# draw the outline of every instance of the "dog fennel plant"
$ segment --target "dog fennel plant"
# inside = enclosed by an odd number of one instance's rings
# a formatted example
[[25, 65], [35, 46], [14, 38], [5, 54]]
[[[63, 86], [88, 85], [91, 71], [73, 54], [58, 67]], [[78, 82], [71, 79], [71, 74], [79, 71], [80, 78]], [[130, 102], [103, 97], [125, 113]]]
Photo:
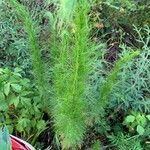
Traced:
[[96, 97], [94, 105], [90, 105], [91, 113], [90, 111], [91, 115], [89, 116], [93, 122], [93, 127], [95, 124], [99, 124], [99, 126], [103, 126], [103, 122], [105, 118], [105, 110], [110, 101], [110, 96], [114, 88], [118, 82], [119, 80], [119, 74], [125, 65], [129, 62], [133, 60], [133, 58], [134, 58], [140, 54], [140, 52], [138, 51], [129, 51], [131, 52], [126, 52], [122, 57], [117, 60], [114, 66], [110, 72], [108, 74], [103, 84], [99, 85], [97, 92], [99, 92], [99, 96]]
[[[81, 0], [75, 7], [75, 11], [73, 17], [70, 22], [70, 23], [74, 24], [74, 31], [70, 30], [70, 24], [65, 24], [69, 22], [64, 20], [62, 24], [61, 29], [59, 29], [60, 33], [59, 37], [60, 37], [59, 43], [56, 43], [59, 45], [58, 49], [53, 49], [54, 55], [56, 54], [55, 52], [57, 51], [57, 58], [53, 59], [55, 65], [53, 68], [53, 77], [55, 94], [54, 98], [55, 102], [53, 112], [54, 121], [55, 125], [56, 133], [60, 138], [63, 149], [75, 148], [81, 144], [85, 131], [86, 126], [85, 124], [86, 104], [85, 91], [86, 87], [86, 83], [89, 71], [89, 63], [91, 50], [88, 37], [89, 37], [88, 16], [89, 7], [86, 1]], [[57, 48], [54, 45], [53, 48]]]
[[22, 5], [16, 0], [5, 0], [8, 1], [11, 6], [14, 7], [17, 14], [23, 23], [24, 27], [25, 32], [26, 31], [28, 38], [29, 45], [30, 51], [32, 62], [34, 73], [34, 77], [35, 75], [36, 80], [40, 93], [41, 96], [43, 100], [43, 108], [46, 108], [47, 106], [46, 101], [47, 97], [46, 88], [47, 87], [46, 84], [45, 70], [43, 62], [41, 58], [41, 54], [38, 43], [37, 34], [37, 28], [31, 17], [29, 11], [25, 8], [26, 7]]
[[[86, 129], [86, 114], [87, 110], [86, 89], [89, 71], [90, 69], [91, 54], [93, 51], [94, 47], [90, 46], [92, 45], [89, 40], [90, 27], [88, 25], [88, 16], [89, 8], [88, 1], [82, 0], [77, 2], [72, 0], [71, 7], [73, 11], [69, 13], [69, 17], [64, 13], [63, 19], [60, 19], [61, 10], [58, 15], [58, 17], [55, 26], [60, 20], [60, 25], [51, 27], [51, 31], [53, 36], [51, 40], [51, 46], [52, 64], [53, 66], [52, 71], [53, 77], [52, 79], [54, 96], [53, 101], [53, 108], [52, 112], [54, 119], [55, 131], [58, 137], [60, 137], [62, 148], [65, 149], [73, 148], [78, 149], [76, 147], [81, 145]], [[44, 65], [42, 61], [38, 43], [36, 36], [37, 34], [35, 25], [31, 18], [29, 13], [24, 6], [15, 0], [9, 0], [9, 2], [15, 9], [17, 13], [23, 22], [25, 30], [28, 36], [30, 49], [34, 72], [39, 89], [42, 95], [46, 95], [46, 81]], [[110, 73], [107, 78], [105, 82], [100, 89], [100, 95], [98, 99], [98, 106], [105, 108], [108, 101], [108, 97], [116, 81], [118, 73], [124, 64], [131, 60], [133, 57], [137, 56], [139, 52], [134, 52], [126, 55], [117, 62], [114, 68]], [[65, 6], [68, 7], [64, 1], [60, 1], [61, 7], [64, 6], [63, 11], [65, 12]], [[53, 30], [57, 30], [58, 26], [59, 35]]]
[[98, 102], [99, 104], [98, 105], [104, 108], [105, 108], [105, 107], [108, 103], [109, 96], [113, 88], [114, 87], [117, 80], [117, 78], [118, 74], [124, 65], [125, 64], [132, 60], [132, 59], [140, 54], [140, 52], [139, 51], [135, 51], [133, 52], [128, 52], [121, 58], [117, 61], [114, 67], [107, 77], [105, 82], [100, 89], [100, 96]]

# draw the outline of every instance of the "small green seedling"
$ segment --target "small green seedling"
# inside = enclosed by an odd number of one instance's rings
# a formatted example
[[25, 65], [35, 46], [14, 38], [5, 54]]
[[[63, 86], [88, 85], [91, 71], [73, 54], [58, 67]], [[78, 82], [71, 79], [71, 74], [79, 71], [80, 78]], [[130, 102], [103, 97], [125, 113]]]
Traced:
[[140, 135], [144, 135], [146, 126], [147, 126], [149, 121], [150, 121], [150, 115], [146, 115], [142, 113], [136, 112], [132, 112], [130, 115], [126, 116], [126, 117], [123, 123], [125, 125], [128, 127], [130, 132], [134, 132], [135, 131]]

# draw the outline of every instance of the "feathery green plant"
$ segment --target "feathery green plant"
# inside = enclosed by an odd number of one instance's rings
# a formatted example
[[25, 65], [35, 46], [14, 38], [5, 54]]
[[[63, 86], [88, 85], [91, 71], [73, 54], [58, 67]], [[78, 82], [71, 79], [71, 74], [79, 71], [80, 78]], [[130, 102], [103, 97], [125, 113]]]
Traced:
[[30, 52], [32, 60], [33, 69], [34, 71], [34, 75], [35, 75], [39, 90], [42, 93], [40, 93], [43, 98], [43, 103], [45, 108], [47, 104], [46, 103], [46, 82], [45, 71], [43, 62], [41, 58], [41, 54], [38, 43], [37, 36], [37, 28], [34, 22], [33, 22], [28, 10], [16, 0], [6, 0], [9, 1], [10, 5], [14, 7], [16, 11], [17, 14], [22, 21], [24, 26], [24, 28], [27, 33], [28, 39], [30, 50], [32, 52]]
[[137, 137], [139, 136], [134, 136], [130, 137], [129, 135], [125, 135], [122, 133], [117, 133], [117, 135], [112, 135], [108, 137], [113, 145], [116, 146], [117, 149], [122, 150], [126, 150], [128, 147], [128, 150], [143, 150], [143, 148], [141, 146], [141, 142], [139, 138]]
[[[81, 0], [77, 5], [75, 9], [76, 10], [74, 14], [73, 21], [69, 22], [67, 25], [64, 23], [60, 32], [60, 41], [61, 39], [60, 45], [58, 42], [59, 48], [59, 57], [54, 59], [55, 63], [53, 70], [54, 77], [53, 77], [55, 93], [55, 104], [53, 112], [56, 132], [58, 136], [60, 136], [62, 144], [62, 147], [66, 149], [70, 147], [74, 148], [82, 142], [86, 127], [85, 123], [86, 103], [85, 93], [87, 77], [88, 77], [90, 55], [91, 51], [89, 44], [89, 37], [88, 16], [87, 14], [89, 10], [88, 2]], [[74, 24], [74, 32], [69, 29], [70, 23]], [[56, 50], [52, 50], [53, 53]]]
[[[57, 15], [58, 16], [50, 17], [52, 38], [51, 39], [51, 55], [53, 68], [52, 69], [53, 79], [52, 77], [53, 89], [54, 95], [52, 105], [53, 103], [53, 108], [52, 112], [54, 119], [55, 130], [58, 137], [60, 137], [61, 143], [63, 149], [75, 148], [81, 145], [86, 130], [87, 108], [86, 89], [89, 73], [91, 68], [91, 64], [90, 64], [92, 60], [91, 55], [95, 46], [90, 43], [89, 37], [90, 29], [88, 19], [89, 6], [88, 1], [82, 0], [78, 1], [74, 0], [71, 1], [67, 0], [64, 1], [60, 0], [60, 8]], [[29, 13], [24, 6], [23, 6], [16, 0], [9, 0], [10, 4], [15, 8], [17, 13], [20, 17], [24, 24], [25, 32], [26, 30], [29, 40], [29, 44], [31, 51], [31, 57], [32, 59], [34, 72], [39, 89], [44, 99], [45, 105], [47, 101], [47, 88], [44, 65], [41, 58], [41, 55], [38, 43], [36, 26], [32, 20]], [[118, 73], [121, 71], [122, 66], [139, 54], [137, 50], [136, 52], [129, 53], [119, 60], [117, 62], [115, 66], [108, 76], [105, 82], [100, 89], [100, 95], [96, 103], [98, 107], [104, 109], [108, 103], [110, 93], [117, 80]], [[61, 14], [64, 16], [61, 18]]]
[[[131, 109], [135, 111], [139, 111], [145, 113], [149, 113], [150, 111], [150, 97], [149, 99], [150, 91], [150, 63], [149, 59], [150, 53], [150, 48], [149, 44], [150, 40], [150, 28], [146, 25], [145, 28], [140, 28], [134, 27], [136, 32], [138, 36], [136, 36], [137, 40], [141, 45], [141, 52], [138, 58], [134, 61], [124, 66], [120, 75], [120, 79], [119, 80], [120, 84], [117, 85], [115, 89], [115, 93], [111, 98], [111, 102], [110, 106], [112, 107], [116, 107], [119, 105], [122, 107], [120, 108], [126, 111], [126, 110]], [[127, 51], [131, 51], [131, 48], [125, 45], [122, 45], [121, 47], [123, 51], [123, 56]]]
[[117, 61], [114, 67], [110, 73], [109, 74], [105, 82], [100, 89], [100, 96], [98, 102], [100, 104], [97, 104], [103, 108], [108, 104], [108, 99], [110, 94], [112, 90], [115, 85], [118, 74], [124, 65], [125, 64], [132, 60], [132, 59], [140, 54], [140, 52], [138, 51], [134, 51], [136, 52], [130, 52], [126, 54], [120, 59]]
[[[103, 126], [105, 130], [102, 131], [98, 129], [101, 133], [106, 132], [107, 128], [108, 129], [110, 128], [106, 126], [105, 119], [105, 111], [104, 111], [111, 100], [110, 96], [112, 92], [115, 88], [117, 83], [118, 83], [119, 79], [118, 79], [122, 68], [135, 57], [139, 55], [141, 53], [138, 51], [134, 51], [132, 52], [128, 52], [123, 55], [116, 63], [113, 68], [108, 74], [104, 82], [105, 83], [100, 83], [100, 84], [97, 88], [97, 92], [94, 94], [97, 96], [92, 99], [96, 102], [92, 102], [89, 106], [91, 110], [90, 114], [92, 114], [89, 116], [94, 124], [95, 128], [98, 124], [102, 130]], [[102, 76], [101, 74], [100, 77]], [[105, 79], [100, 79], [103, 80]], [[100, 94], [97, 94], [98, 93]]]

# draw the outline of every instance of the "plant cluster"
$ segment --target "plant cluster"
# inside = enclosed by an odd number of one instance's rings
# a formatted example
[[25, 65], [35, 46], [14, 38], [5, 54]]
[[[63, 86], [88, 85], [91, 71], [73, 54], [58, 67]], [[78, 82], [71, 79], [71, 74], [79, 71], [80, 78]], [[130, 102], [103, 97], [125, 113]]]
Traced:
[[150, 115], [141, 114], [138, 112], [139, 113], [135, 112], [131, 112], [131, 114], [126, 117], [123, 123], [128, 127], [130, 132], [135, 132], [136, 129], [136, 132], [140, 135], [144, 135], [144, 134], [147, 128], [148, 129], [149, 127]]
[[[10, 34], [15, 36], [14, 42], [22, 35], [25, 46], [31, 61], [30, 66], [30, 72], [33, 72], [34, 78], [27, 79], [23, 77], [23, 71], [17, 68], [12, 71], [9, 69], [0, 69], [0, 86], [1, 116], [12, 132], [20, 135], [28, 140], [33, 144], [39, 140], [38, 137], [45, 129], [49, 127], [46, 122], [53, 120], [51, 124], [55, 133], [55, 143], [56, 149], [82, 149], [85, 139], [89, 138], [93, 138], [89, 147], [96, 150], [102, 148], [124, 150], [128, 147], [129, 150], [136, 150], [149, 149], [150, 131], [150, 119], [149, 115], [150, 111], [150, 60], [149, 62], [150, 53], [149, 48], [150, 30], [147, 25], [142, 29], [134, 26], [133, 36], [134, 42], [127, 43], [122, 40], [122, 32], [118, 31], [118, 28], [130, 27], [131, 22], [137, 25], [145, 24], [149, 22], [137, 22], [133, 15], [136, 11], [139, 15], [141, 9], [148, 9], [149, 2], [129, 0], [122, 1], [110, 0], [103, 1], [79, 0], [58, 0], [48, 1], [43, 5], [45, 9], [44, 13], [38, 10], [36, 15], [30, 10], [36, 2], [34, 1], [29, 2], [13, 0], [6, 0], [5, 4], [13, 13], [14, 18], [11, 18], [15, 25], [24, 25], [23, 34], [14, 35], [19, 32], [15, 31]], [[34, 21], [43, 15], [44, 20], [48, 22], [48, 30], [49, 38], [44, 38], [45, 42], [39, 40], [40, 31], [39, 21]], [[110, 50], [115, 51], [116, 56], [114, 60], [108, 60], [108, 54], [115, 54]], [[112, 29], [116, 29], [121, 35], [118, 40], [115, 39], [116, 35]], [[43, 56], [42, 43], [47, 50], [48, 56]], [[113, 38], [104, 43], [99, 38], [104, 39]], [[115, 41], [119, 42], [117, 45], [118, 50], [114, 50]], [[49, 114], [47, 120], [42, 119], [45, 114]], [[107, 49], [107, 44], [112, 44], [111, 48]], [[107, 35], [101, 36], [102, 32]], [[2, 61], [7, 67], [9, 65]], [[5, 37], [3, 43], [6, 44]], [[104, 137], [105, 142], [101, 141]], [[3, 49], [7, 47], [4, 44]], [[87, 133], [93, 133], [92, 136]], [[95, 34], [95, 26], [97, 29]], [[5, 28], [1, 31], [5, 32]], [[3, 19], [6, 19], [4, 14]]]
[[0, 66], [11, 67], [16, 67], [19, 65], [21, 65], [22, 69], [26, 70], [30, 68], [30, 62], [28, 53], [28, 49], [26, 39], [26, 37], [22, 29], [22, 25], [17, 20], [15, 13], [15, 11], [9, 7], [9, 5], [2, 0], [2, 1], [0, 4], [0, 21], [1, 19], [0, 26]]
[[0, 103], [1, 103], [0, 107], [1, 113], [0, 118], [1, 116], [1, 126], [5, 123], [9, 129], [11, 134], [15, 132], [19, 134], [24, 138], [24, 136], [33, 143], [34, 138], [37, 138], [40, 133], [44, 130], [46, 126], [46, 122], [42, 119], [43, 113], [41, 112], [42, 106], [37, 88], [33, 86], [30, 80], [22, 77], [21, 73], [21, 69], [17, 68], [13, 71], [12, 71], [8, 69], [2, 69], [1, 67], [0, 72]]

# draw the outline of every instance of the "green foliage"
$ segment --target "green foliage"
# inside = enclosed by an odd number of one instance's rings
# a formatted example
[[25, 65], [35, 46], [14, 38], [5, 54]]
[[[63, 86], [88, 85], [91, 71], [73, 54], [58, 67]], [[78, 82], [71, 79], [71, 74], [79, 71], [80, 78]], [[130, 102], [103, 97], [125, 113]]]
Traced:
[[[88, 34], [89, 30], [85, 30], [86, 28], [86, 22], [83, 17], [81, 23], [79, 18], [75, 18], [73, 34], [69, 33], [67, 28], [70, 24], [62, 26], [60, 30], [61, 32], [61, 44], [58, 43], [57, 46], [52, 47], [52, 54], [58, 56], [53, 59], [56, 63], [53, 70], [54, 78], [54, 89], [56, 90], [57, 94], [55, 99], [57, 99], [53, 112], [54, 112], [54, 116], [57, 132], [61, 136], [62, 142], [63, 147], [69, 147], [78, 143], [82, 138], [83, 131], [78, 129], [83, 129], [83, 125], [84, 117], [80, 114], [85, 114], [83, 107], [86, 104], [83, 104], [84, 100], [84, 94], [86, 91], [85, 85], [87, 78], [88, 73], [90, 69], [91, 62], [87, 62], [91, 59], [90, 45], [89, 50], [84, 52], [87, 48], [89, 42], [88, 39]], [[108, 103], [109, 96], [112, 90], [119, 72], [124, 64], [128, 62], [136, 56], [139, 55], [139, 52], [133, 52], [127, 54], [121, 59], [117, 62], [113, 70], [108, 77], [100, 90], [101, 94], [98, 101], [98, 105], [96, 103], [96, 108], [99, 106], [104, 109]], [[70, 51], [70, 46], [74, 44], [73, 50], [76, 51]], [[80, 17], [80, 10], [77, 10], [78, 16], [74, 17]], [[103, 113], [98, 107], [99, 113]], [[70, 118], [74, 118], [74, 122], [73, 122]], [[82, 97], [82, 103], [79, 101]], [[76, 111], [70, 111], [75, 109], [76, 107]], [[64, 122], [64, 120], [68, 120], [68, 122]], [[79, 141], [75, 139], [79, 137]], [[72, 40], [70, 37], [73, 37], [73, 42]], [[79, 120], [75, 120], [76, 117]], [[78, 128], [76, 130], [76, 124]], [[58, 48], [60, 52], [59, 55]], [[73, 101], [73, 106], [71, 105]], [[82, 10], [83, 8], [79, 8]], [[68, 134], [68, 130], [70, 131]], [[72, 143], [68, 145], [68, 143]]]
[[26, 38], [26, 37], [23, 31], [22, 30], [22, 26], [16, 17], [15, 12], [14, 10], [10, 8], [8, 4], [2, 0], [2, 1], [0, 4], [0, 21], [1, 19], [0, 28], [0, 66], [11, 67], [15, 67], [19, 65], [21, 65], [21, 69], [22, 67], [26, 72], [30, 67], [30, 63], [27, 45]]
[[[16, 66], [12, 62], [18, 58], [17, 64], [23, 66], [24, 57], [28, 57], [27, 46], [28, 42], [37, 87], [32, 85], [30, 80], [23, 78], [20, 70], [17, 69], [13, 72], [8, 69], [1, 69], [0, 80], [0, 98], [1, 104], [0, 108], [4, 113], [0, 116], [5, 116], [7, 125], [15, 132], [20, 133], [22, 137], [28, 138], [33, 144], [38, 136], [46, 128], [46, 123], [42, 118], [44, 109], [51, 101], [51, 109], [47, 110], [49, 114], [53, 115], [56, 136], [60, 140], [62, 149], [78, 149], [82, 144], [87, 127], [93, 128], [92, 133], [101, 137], [101, 135], [106, 137], [109, 133], [120, 132], [115, 135], [110, 136], [110, 142], [115, 145], [116, 149], [125, 150], [127, 146], [131, 150], [141, 150], [146, 147], [147, 148], [150, 132], [149, 117], [150, 107], [149, 97], [150, 93], [150, 74], [149, 69], [150, 65], [149, 56], [150, 29], [147, 25], [143, 30], [134, 26], [136, 36], [133, 36], [137, 47], [130, 47], [124, 44], [120, 44], [116, 53], [118, 59], [114, 65], [108, 63], [106, 57], [106, 52], [107, 44], [97, 43], [93, 41], [98, 41], [102, 32], [108, 34], [105, 40], [109, 37], [108, 44], [114, 45], [116, 37], [115, 31], [124, 37], [123, 32], [118, 31], [118, 27], [123, 31], [125, 27], [131, 27], [132, 23], [139, 25], [150, 23], [146, 17], [150, 15], [144, 10], [149, 10], [149, 2], [145, 1], [126, 0], [122, 1], [110, 0], [95, 1], [75, 0], [48, 0], [46, 6], [40, 1], [39, 9], [44, 8], [44, 12], [40, 12], [36, 10], [31, 10], [36, 1], [14, 0], [7, 0], [8, 3], [4, 3], [4, 7], [0, 6], [1, 16], [2, 19], [1, 34], [2, 39], [0, 45], [2, 60], [3, 65]], [[41, 23], [44, 29], [48, 16], [49, 22], [50, 39], [43, 37], [44, 42], [38, 37], [40, 28], [37, 28], [37, 23], [41, 19]], [[42, 55], [41, 43], [47, 48], [50, 44], [50, 63], [43, 63], [42, 56], [47, 60], [47, 56]], [[22, 22], [29, 41], [26, 43], [26, 36], [21, 28]], [[96, 33], [91, 32], [95, 23], [98, 23]], [[137, 114], [130, 114], [124, 118], [129, 110], [137, 112]], [[124, 124], [129, 130], [129, 135], [125, 135]], [[98, 149], [100, 143], [96, 142], [93, 147]], [[9, 17], [11, 22], [2, 21]], [[138, 138], [130, 136], [138, 133]], [[6, 37], [8, 30], [11, 38]], [[110, 48], [108, 53], [112, 53], [113, 49]], [[7, 7], [8, 14], [3, 11]], [[4, 50], [8, 50], [10, 53], [5, 53]], [[136, 55], [138, 58], [131, 61]], [[19, 17], [16, 19], [15, 11]], [[47, 78], [46, 72], [51, 76]], [[41, 16], [46, 12], [44, 18]], [[96, 35], [96, 39], [91, 36]], [[134, 50], [141, 49], [140, 52]], [[49, 90], [51, 93], [51, 98], [49, 95]], [[34, 19], [39, 20], [35, 23]], [[29, 61], [25, 64], [29, 65]]]
[[[133, 61], [134, 62], [129, 63], [125, 66], [124, 66], [122, 71], [120, 75], [119, 76], [119, 84], [117, 84], [115, 90], [114, 88], [114, 93], [112, 96], [111, 106], [114, 107], [118, 106], [119, 105], [122, 109], [126, 110], [131, 108], [132, 110], [137, 111], [143, 112], [145, 113], [149, 113], [150, 109], [150, 101], [149, 97], [150, 91], [149, 92], [150, 86], [150, 78], [149, 74], [150, 74], [149, 68], [150, 66], [149, 57], [150, 53], [149, 48], [149, 33], [150, 31], [148, 27], [146, 26], [143, 30], [143, 31], [135, 27], [135, 29], [138, 34], [137, 40], [142, 44], [141, 52], [138, 58]], [[124, 45], [122, 46], [121, 46], [123, 50], [123, 54], [132, 49]], [[145, 34], [143, 35], [142, 33], [144, 32]]]
[[146, 0], [145, 1], [141, 0], [95, 0], [95, 2], [93, 6], [92, 5], [91, 18], [93, 25], [93, 35], [97, 41], [100, 37], [104, 37], [104, 42], [106, 39], [110, 42], [115, 42], [119, 41], [119, 44], [124, 41], [127, 45], [130, 44], [134, 44], [131, 46], [135, 45], [135, 42], [136, 34], [134, 34], [132, 25], [143, 27], [150, 24], [150, 21], [148, 16], [150, 15], [150, 10], [149, 6], [150, 2]]
[[116, 81], [118, 74], [122, 68], [123, 66], [124, 65], [134, 58], [135, 57], [139, 55], [140, 54], [139, 51], [135, 51], [135, 52], [128, 53], [123, 56], [123, 58], [119, 59], [116, 63], [113, 69], [108, 76], [105, 83], [104, 83], [100, 89], [100, 94], [101, 92], [99, 100], [100, 106], [105, 107], [106, 104], [108, 104], [108, 97], [110, 94], [116, 82]]
[[[125, 25], [129, 25], [129, 26], [134, 24], [139, 25], [144, 25], [148, 23], [148, 24], [150, 23], [148, 18], [147, 17], [148, 13], [149, 15], [149, 8], [146, 7], [150, 4], [149, 3], [148, 1], [142, 2], [143, 1], [129, 0], [123, 0], [125, 1], [119, 0], [120, 1], [112, 0], [105, 0], [107, 1], [103, 1], [104, 7], [102, 8], [106, 9], [106, 14], [103, 13], [103, 17], [105, 16], [110, 20], [106, 23], [110, 25], [112, 24], [113, 25], [117, 24], [116, 25], [122, 24]], [[108, 14], [112, 14], [109, 16], [107, 17], [107, 13]], [[112, 19], [114, 21], [113, 24], [111, 23]], [[148, 12], [145, 11], [147, 10]], [[137, 19], [138, 17], [138, 21]]]
[[34, 71], [34, 75], [35, 75], [39, 90], [40, 93], [43, 98], [43, 102], [44, 106], [42, 107], [46, 108], [47, 106], [46, 102], [47, 96], [47, 90], [45, 72], [44, 65], [41, 57], [41, 53], [39, 47], [37, 37], [37, 28], [34, 22], [33, 22], [28, 10], [22, 5], [17, 1], [15, 0], [9, 0], [9, 3], [15, 8], [16, 12], [20, 18], [23, 22], [25, 31], [27, 32], [29, 45], [32, 62], [33, 67]]
[[127, 135], [121, 134], [123, 133], [118, 133], [116, 136], [114, 135], [109, 136], [110, 141], [111, 139], [112, 144], [113, 144], [115, 145], [117, 149], [122, 150], [126, 150], [128, 147], [128, 150], [143, 150], [143, 148], [141, 146], [140, 140], [136, 137], [131, 137]]
[[[59, 47], [59, 51], [58, 58], [55, 58], [55, 65], [53, 68], [53, 77], [55, 93], [55, 97], [54, 98], [55, 102], [53, 112], [55, 124], [56, 132], [61, 138], [62, 142], [62, 148], [75, 147], [81, 144], [85, 131], [86, 126], [85, 125], [86, 101], [85, 93], [87, 77], [88, 77], [90, 55], [92, 51], [89, 44], [90, 44], [88, 37], [89, 34], [88, 19], [87, 15], [88, 11], [88, 6], [87, 2], [80, 1], [76, 7], [76, 10], [74, 16], [73, 23], [75, 27], [75, 31], [71, 32], [68, 27], [70, 24], [62, 26], [60, 38], [61, 38], [61, 44], [58, 43]], [[52, 52], [56, 52], [53, 49]]]
[[[21, 133], [22, 137], [26, 138], [30, 138], [29, 140], [31, 141], [43, 131], [46, 127], [46, 123], [42, 118], [43, 113], [41, 112], [42, 104], [41, 104], [37, 88], [32, 85], [29, 79], [23, 78], [21, 74], [21, 69], [16, 68], [13, 72], [7, 68], [5, 69], [0, 68], [0, 103], [1, 103], [0, 107], [1, 113], [0, 118], [5, 118], [4, 120], [10, 131], [12, 133], [15, 131]], [[3, 122], [1, 122], [1, 127], [3, 124]]]
[[[55, 122], [58, 133], [61, 137], [62, 141], [64, 147], [69, 147], [72, 145], [76, 145], [82, 139], [83, 133], [83, 129], [82, 131], [84, 121], [83, 123], [85, 117], [80, 114], [85, 114], [83, 107], [86, 100], [84, 94], [86, 91], [86, 87], [84, 87], [87, 80], [87, 76], [90, 69], [91, 62], [87, 62], [90, 60], [91, 54], [90, 45], [87, 51], [88, 42], [90, 44], [88, 39], [88, 35], [89, 29], [86, 29], [87, 22], [86, 19], [80, 16], [81, 10], [83, 14], [85, 8], [79, 7], [81, 9], [77, 11], [78, 15], [75, 15], [75, 20], [74, 24], [75, 28], [73, 34], [67, 32], [67, 28], [64, 24], [64, 29], [62, 26], [62, 31], [61, 38], [62, 42], [60, 45], [61, 47], [59, 51], [61, 55], [57, 54], [58, 58], [53, 59], [57, 62], [54, 68], [54, 89], [56, 90], [57, 94], [55, 99], [57, 99], [55, 106], [53, 111], [54, 113]], [[116, 81], [118, 74], [124, 65], [140, 53], [136, 51], [136, 52], [129, 53], [127, 54], [117, 62], [114, 68], [99, 91], [101, 92], [98, 102], [98, 106], [96, 103], [95, 107], [103, 116], [103, 112], [97, 106], [102, 107], [100, 108], [104, 109], [108, 103], [110, 94]], [[74, 45], [73, 49], [74, 50], [70, 51], [70, 44]], [[58, 51], [55, 46], [53, 52], [58, 53]], [[73, 121], [69, 118], [74, 118], [74, 123]], [[82, 99], [82, 103], [78, 100]], [[64, 122], [64, 120], [68, 120], [68, 122]], [[73, 41], [69, 38], [72, 37]], [[75, 120], [76, 117], [79, 120]], [[72, 143], [68, 145], [66, 143]], [[79, 128], [76, 128], [76, 124], [77, 126]], [[70, 110], [75, 110], [75, 112], [73, 111]], [[70, 131], [68, 134], [68, 130]], [[80, 139], [75, 139], [78, 138]]]

